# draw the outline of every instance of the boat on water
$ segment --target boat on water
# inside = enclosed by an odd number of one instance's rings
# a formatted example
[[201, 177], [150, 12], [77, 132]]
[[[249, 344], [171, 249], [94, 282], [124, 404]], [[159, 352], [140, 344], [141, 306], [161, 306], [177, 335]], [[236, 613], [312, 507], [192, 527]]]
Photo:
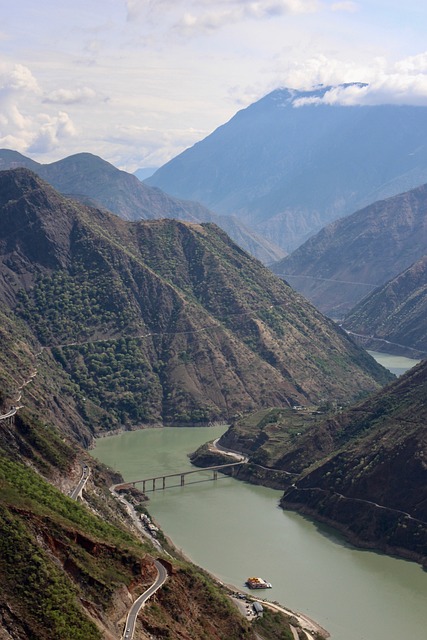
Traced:
[[265, 579], [257, 577], [251, 577], [247, 579], [245, 584], [251, 589], [265, 589], [272, 588], [272, 584], [266, 581]]

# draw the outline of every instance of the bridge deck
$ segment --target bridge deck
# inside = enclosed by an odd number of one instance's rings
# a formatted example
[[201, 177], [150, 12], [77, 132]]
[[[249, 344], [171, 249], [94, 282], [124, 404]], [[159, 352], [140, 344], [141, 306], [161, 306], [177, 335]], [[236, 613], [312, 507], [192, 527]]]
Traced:
[[223, 470], [241, 465], [246, 464], [246, 460], [240, 461], [218, 465], [179, 472], [169, 474], [165, 474], [124, 483], [116, 486], [117, 489], [123, 489], [132, 486], [134, 487], [138, 484], [143, 484], [143, 490], [145, 493], [146, 487], [146, 483], [152, 483], [152, 490], [156, 490], [156, 481], [162, 480], [162, 489], [166, 489], [166, 479], [170, 478], [179, 477], [181, 486], [185, 484], [184, 478], [189, 475], [209, 471], [213, 471], [213, 480], [217, 479], [217, 472]]

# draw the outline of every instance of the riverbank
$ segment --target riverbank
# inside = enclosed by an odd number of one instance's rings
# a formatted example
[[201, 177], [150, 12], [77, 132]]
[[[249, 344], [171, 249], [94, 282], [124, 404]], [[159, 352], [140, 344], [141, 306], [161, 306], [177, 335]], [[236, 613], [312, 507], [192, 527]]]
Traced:
[[[260, 597], [257, 598], [252, 595], [242, 591], [234, 585], [225, 583], [217, 576], [203, 568], [202, 569], [216, 584], [227, 591], [227, 595], [233, 600], [236, 596], [250, 603], [259, 602], [265, 607], [278, 612], [282, 613], [293, 620], [293, 625], [297, 624], [302, 630], [313, 636], [320, 636], [326, 640], [331, 635], [324, 628], [306, 615], [286, 607], [277, 602], [271, 602]], [[147, 531], [142, 524], [139, 516], [133, 505], [126, 500], [125, 496], [117, 494], [114, 486], [110, 488], [112, 494], [124, 507], [131, 519], [135, 527], [143, 537], [150, 539], [155, 548], [160, 552], [164, 553], [172, 559], [172, 555], [162, 547], [158, 539]], [[181, 549], [178, 549], [171, 538], [162, 532], [162, 537], [165, 539], [168, 546], [174, 553], [178, 557], [186, 562], [190, 563], [197, 566], [193, 559]], [[161, 529], [160, 524], [150, 515], [151, 520], [160, 531]], [[146, 509], [147, 504], [143, 503]]]

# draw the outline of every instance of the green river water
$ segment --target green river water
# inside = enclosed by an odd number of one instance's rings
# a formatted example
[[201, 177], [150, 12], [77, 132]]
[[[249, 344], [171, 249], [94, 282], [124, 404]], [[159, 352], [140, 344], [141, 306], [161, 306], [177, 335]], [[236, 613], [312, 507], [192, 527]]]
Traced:
[[[417, 564], [354, 548], [344, 542], [336, 533], [297, 514], [281, 510], [277, 505], [281, 492], [240, 482], [221, 475], [217, 481], [206, 481], [150, 492], [149, 511], [165, 532], [187, 556], [225, 582], [245, 591], [244, 580], [251, 575], [259, 575], [274, 584], [263, 596], [310, 616], [330, 632], [332, 640], [425, 640], [427, 636], [427, 574]], [[126, 482], [192, 468], [187, 456], [204, 442], [215, 439], [224, 431], [224, 427], [190, 428], [147, 429], [99, 439], [92, 453], [95, 457], [121, 473]], [[202, 475], [196, 474], [192, 479], [212, 478], [208, 472]]]

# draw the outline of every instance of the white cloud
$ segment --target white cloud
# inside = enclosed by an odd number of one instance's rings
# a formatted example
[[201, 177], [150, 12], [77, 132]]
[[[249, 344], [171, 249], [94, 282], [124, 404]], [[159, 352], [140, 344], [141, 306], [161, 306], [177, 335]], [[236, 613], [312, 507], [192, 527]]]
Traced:
[[[307, 60], [304, 64], [289, 71], [285, 85], [297, 89], [306, 90], [320, 85], [333, 87], [325, 91], [323, 97], [313, 97], [303, 98], [295, 101], [295, 106], [302, 106], [306, 104], [372, 105], [387, 104], [398, 104], [427, 105], [427, 52], [413, 57], [407, 58], [390, 65], [382, 58], [374, 59], [369, 66], [357, 65], [353, 63], [343, 63], [338, 60], [328, 58], [324, 56], [318, 56]], [[344, 85], [350, 83], [348, 87]]]
[[28, 67], [21, 64], [11, 66], [3, 65], [0, 69], [0, 145], [4, 147], [13, 148], [22, 152], [29, 150], [40, 152], [53, 149], [59, 145], [61, 141], [75, 135], [75, 128], [68, 114], [63, 111], [52, 115], [38, 112], [42, 91], [38, 82]]
[[395, 67], [397, 72], [404, 74], [408, 74], [427, 73], [427, 52], [423, 52], [423, 53], [413, 56], [408, 57], [396, 63]]
[[194, 3], [193, 11], [186, 11], [174, 26], [188, 36], [199, 32], [214, 31], [224, 26], [241, 22], [248, 19], [257, 20], [269, 19], [288, 15], [315, 12], [321, 6], [317, 0], [268, 0], [249, 2], [242, 0], [230, 0], [226, 2], [206, 3], [210, 10], [205, 11], [201, 3]]
[[215, 31], [227, 25], [234, 24], [250, 19], [255, 20], [263, 20], [288, 15], [294, 15], [314, 12], [321, 9], [322, 5], [320, 0], [172, 0], [157, 0], [156, 2], [143, 0], [126, 0], [128, 22], [136, 22], [141, 18], [167, 26], [168, 22], [177, 31], [187, 36], [203, 32]]
[[96, 92], [92, 89], [88, 87], [82, 87], [74, 89], [58, 89], [50, 93], [44, 98], [43, 102], [57, 104], [69, 104], [86, 103], [96, 98]]
[[12, 66], [4, 65], [0, 66], [0, 91], [4, 92], [15, 91], [27, 91], [33, 93], [40, 93], [40, 88], [37, 81], [34, 77], [29, 68], [21, 64], [16, 64]]
[[69, 116], [66, 112], [61, 111], [55, 116], [50, 116], [46, 114], [40, 114], [39, 118], [42, 122], [34, 139], [28, 149], [29, 152], [38, 153], [45, 153], [58, 147], [63, 141], [75, 136], [77, 132]]
[[25, 104], [31, 102], [34, 95], [39, 95], [41, 92], [38, 83], [28, 68], [21, 64], [17, 64], [12, 66], [4, 65], [0, 66], [0, 110], [1, 114], [0, 125], [0, 145], [5, 146], [16, 145], [13, 147], [21, 150], [25, 149], [31, 136], [32, 119], [25, 111]]

